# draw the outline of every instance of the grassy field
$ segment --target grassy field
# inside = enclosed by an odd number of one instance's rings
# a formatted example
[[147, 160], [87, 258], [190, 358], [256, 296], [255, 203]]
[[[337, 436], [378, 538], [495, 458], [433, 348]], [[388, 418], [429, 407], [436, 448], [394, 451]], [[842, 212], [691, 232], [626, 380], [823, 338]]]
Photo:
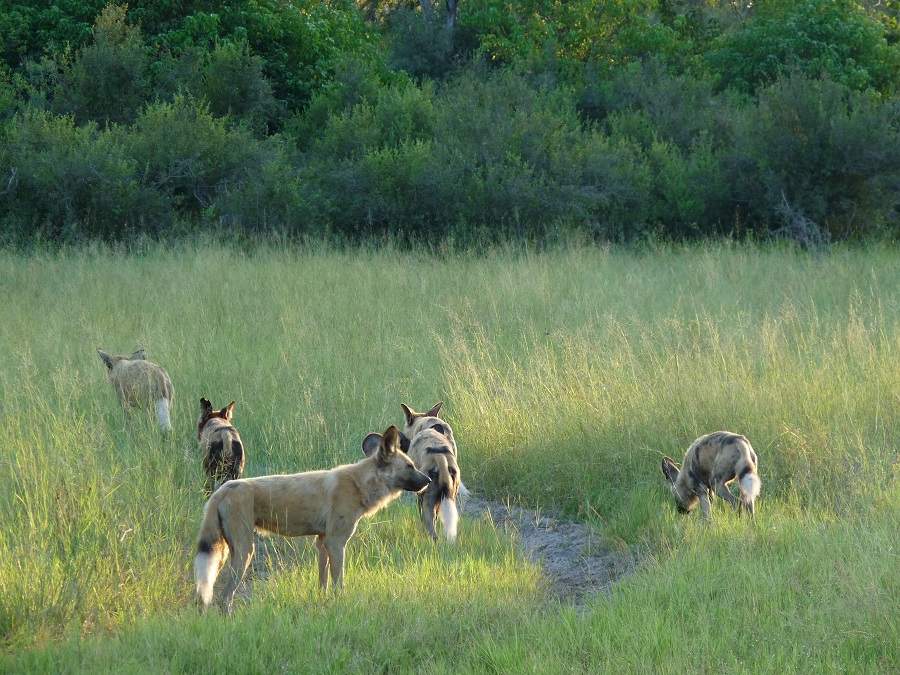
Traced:
[[[726, 245], [630, 251], [577, 248], [540, 253], [512, 250], [473, 255], [418, 255], [391, 250], [258, 249], [246, 254], [227, 246], [199, 242], [175, 251], [151, 247], [138, 256], [94, 248], [49, 254], [0, 253], [0, 293], [6, 308], [0, 327], [0, 479], [0, 670], [119, 672], [405, 671], [664, 672], [896, 672], [900, 664], [900, 462], [900, 251], [891, 247], [837, 248], [821, 257], [784, 249]], [[274, 541], [266, 580], [257, 580], [232, 619], [196, 615], [189, 566], [203, 501], [195, 432], [197, 402], [204, 395], [220, 406], [237, 399], [236, 421], [250, 455], [246, 475], [313, 469], [357, 459], [364, 434], [401, 421], [400, 401], [422, 409], [440, 399], [458, 438], [464, 481], [485, 495], [561, 511], [592, 524], [615, 545], [640, 545], [647, 555], [637, 573], [579, 609], [547, 599], [539, 569], [524, 561], [511, 534], [463, 516], [459, 546], [433, 545], [420, 533], [411, 504], [402, 501], [364, 524], [348, 548], [347, 588], [341, 597], [321, 597], [315, 589], [312, 547], [305, 541]], [[694, 437], [719, 428], [745, 433], [759, 453], [763, 492], [754, 524], [716, 507], [710, 525], [676, 515], [657, 467], [662, 453], [680, 458]], [[128, 353], [139, 344], [169, 372], [176, 387], [173, 435], [163, 438], [148, 415], [123, 416], [94, 349]]]

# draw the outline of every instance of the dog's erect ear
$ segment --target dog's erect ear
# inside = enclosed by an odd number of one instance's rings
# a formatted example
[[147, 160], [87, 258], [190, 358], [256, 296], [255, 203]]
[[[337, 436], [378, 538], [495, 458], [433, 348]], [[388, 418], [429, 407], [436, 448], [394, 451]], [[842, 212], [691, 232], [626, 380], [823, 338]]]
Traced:
[[428, 416], [432, 416], [437, 417], [439, 416], [439, 412], [444, 402], [439, 401], [428, 411], [423, 415]]
[[131, 354], [130, 359], [133, 360], [146, 360], [146, 352], [143, 347], [139, 347], [138, 349]]
[[662, 459], [661, 468], [664, 475], [669, 482], [674, 484], [679, 473], [679, 469], [672, 459], [666, 456]]
[[387, 458], [400, 450], [400, 433], [396, 426], [391, 425], [384, 433], [381, 444], [380, 452]]
[[406, 421], [406, 425], [410, 426], [419, 414], [407, 405], [401, 402], [401, 407], [404, 413]]
[[105, 364], [108, 369], [112, 369], [113, 365], [113, 360], [111, 356], [102, 350], [98, 348], [97, 351], [98, 354], [103, 363]]
[[365, 437], [362, 443], [362, 450], [365, 456], [372, 456], [379, 448], [381, 444], [382, 438], [381, 434], [372, 432]]
[[230, 421], [233, 417], [234, 410], [236, 403], [235, 401], [231, 401], [225, 408], [221, 409], [220, 413], [226, 421]]
[[200, 398], [200, 410], [202, 415], [209, 415], [212, 411], [212, 405], [210, 401], [205, 398]]
[[400, 448], [403, 452], [408, 453], [410, 446], [410, 439], [406, 435], [399, 431], [399, 440]]

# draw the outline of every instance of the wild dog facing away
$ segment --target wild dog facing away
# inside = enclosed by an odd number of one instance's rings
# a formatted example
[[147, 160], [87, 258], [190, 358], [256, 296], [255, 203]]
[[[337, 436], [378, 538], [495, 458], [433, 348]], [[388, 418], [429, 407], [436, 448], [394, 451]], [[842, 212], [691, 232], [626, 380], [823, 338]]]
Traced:
[[241, 438], [232, 423], [235, 400], [220, 410], [214, 410], [210, 401], [201, 397], [197, 431], [198, 441], [202, 455], [202, 466], [207, 477], [206, 488], [207, 497], [224, 482], [240, 478], [245, 466], [246, 456]]
[[129, 355], [112, 355], [98, 348], [98, 354], [108, 371], [108, 378], [114, 389], [123, 408], [154, 406], [160, 428], [164, 431], [172, 431], [170, 414], [174, 393], [174, 389], [170, 378], [166, 371], [158, 365], [146, 359], [145, 350], [142, 348]]
[[202, 608], [206, 609], [212, 600], [214, 584], [224, 558], [230, 554], [229, 577], [221, 599], [222, 608], [227, 613], [232, 612], [234, 595], [254, 554], [254, 531], [289, 536], [316, 536], [320, 588], [324, 591], [327, 587], [329, 566], [333, 590], [343, 587], [344, 551], [361, 518], [372, 515], [400, 496], [403, 490], [419, 492], [431, 482], [426, 475], [416, 470], [412, 460], [400, 449], [400, 434], [396, 427], [390, 426], [383, 435], [371, 433], [362, 441], [367, 458], [356, 463], [327, 470], [284, 475], [275, 475], [228, 481], [215, 492], [205, 505], [194, 564], [196, 587]]
[[[405, 417], [405, 425], [401, 436], [411, 441], [419, 433], [428, 429], [432, 429], [446, 437], [454, 457], [458, 463], [459, 454], [453, 431], [450, 425], [443, 419], [439, 415], [443, 402], [439, 401], [428, 412], [418, 413], [406, 404], [400, 403]], [[464, 484], [460, 481], [459, 490], [459, 496], [462, 507], [470, 493]]]
[[[741, 435], [725, 431], [719, 431], [702, 436], [694, 441], [687, 451], [680, 469], [670, 457], [664, 457], [661, 466], [663, 474], [669, 482], [679, 513], [690, 513], [700, 504], [702, 516], [708, 519], [710, 511], [710, 500], [714, 493], [736, 508], [745, 508], [752, 517], [754, 513], [754, 503], [760, 492], [762, 484], [757, 472], [758, 458], [748, 439]], [[740, 498], [739, 502], [727, 487], [736, 478], [738, 483]]]
[[444, 533], [448, 541], [455, 541], [458, 527], [458, 512], [456, 501], [461, 486], [461, 478], [457, 461], [451, 442], [434, 428], [426, 428], [410, 439], [405, 439], [400, 444], [408, 443], [408, 454], [415, 464], [417, 469], [429, 476], [432, 482], [425, 490], [417, 495], [419, 509], [424, 527], [432, 539], [436, 539], [435, 520], [438, 513], [443, 526]]

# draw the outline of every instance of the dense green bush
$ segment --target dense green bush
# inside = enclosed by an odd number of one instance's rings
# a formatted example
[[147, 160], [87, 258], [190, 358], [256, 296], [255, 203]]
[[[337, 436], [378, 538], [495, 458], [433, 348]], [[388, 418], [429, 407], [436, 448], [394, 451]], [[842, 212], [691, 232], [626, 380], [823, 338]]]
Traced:
[[795, 69], [814, 77], [825, 74], [833, 80], [857, 90], [873, 88], [883, 92], [895, 92], [900, 79], [900, 45], [888, 43], [885, 25], [867, 13], [864, 7], [854, 0], [765, 0], [756, 3], [752, 18], [736, 30], [722, 35], [717, 46], [708, 55], [708, 60], [719, 79], [721, 87], [734, 87], [748, 92], [772, 82], [789, 69]]
[[475, 0], [461, 4], [455, 26], [447, 22], [440, 2], [423, 14], [418, 3], [364, 3], [364, 12], [351, 0], [133, 2], [127, 7], [91, 0], [44, 3], [10, 0], [0, 10], [4, 64], [0, 69], [0, 217], [5, 238], [18, 238], [38, 228], [49, 235], [119, 237], [130, 228], [153, 232], [208, 226], [305, 232], [328, 230], [350, 237], [390, 234], [428, 238], [541, 237], [573, 227], [613, 241], [653, 236], [680, 238], [723, 235], [786, 236], [808, 243], [900, 230], [900, 105], [895, 88], [900, 72], [900, 36], [893, 4], [864, 7], [851, 0], [761, 0], [736, 12], [727, 0], [579, 0], [575, 2]]
[[35, 230], [48, 237], [76, 238], [82, 235], [109, 237], [120, 236], [130, 228], [155, 229], [169, 215], [160, 196], [137, 179], [136, 164], [114, 132], [100, 130], [92, 123], [78, 127], [71, 116], [58, 116], [46, 111], [29, 110], [16, 116], [9, 126], [0, 160], [0, 175], [7, 190], [0, 190], [0, 201], [4, 214], [4, 240], [25, 237]]
[[750, 217], [777, 225], [786, 206], [838, 238], [874, 231], [888, 222], [900, 199], [900, 111], [895, 104], [885, 104], [871, 95], [851, 91], [847, 86], [826, 80], [811, 79], [795, 74], [777, 82], [761, 92], [758, 104], [740, 114], [729, 179], [734, 186], [736, 196]]

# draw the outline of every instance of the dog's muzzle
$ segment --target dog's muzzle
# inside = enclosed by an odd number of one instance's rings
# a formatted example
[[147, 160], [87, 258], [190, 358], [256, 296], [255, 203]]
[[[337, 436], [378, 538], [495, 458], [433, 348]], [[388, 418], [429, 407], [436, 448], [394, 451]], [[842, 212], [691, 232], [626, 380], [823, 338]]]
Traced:
[[419, 492], [426, 488], [432, 481], [428, 476], [420, 472], [416, 472], [415, 477], [407, 481], [404, 487], [405, 490], [415, 492]]

